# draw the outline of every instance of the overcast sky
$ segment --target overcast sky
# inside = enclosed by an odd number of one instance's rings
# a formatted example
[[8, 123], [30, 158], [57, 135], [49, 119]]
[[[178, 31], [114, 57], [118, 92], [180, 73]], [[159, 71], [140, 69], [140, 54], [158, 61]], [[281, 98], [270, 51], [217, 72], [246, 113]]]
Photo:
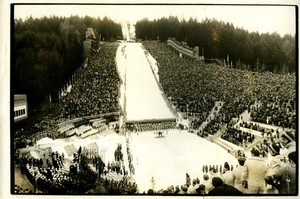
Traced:
[[102, 18], [106, 16], [117, 22], [128, 21], [134, 23], [139, 20], [144, 18], [153, 19], [157, 19], [171, 15], [176, 16], [180, 19], [184, 19], [188, 20], [191, 17], [201, 21], [206, 18], [221, 20], [225, 22], [233, 23], [234, 26], [246, 29], [251, 32], [253, 31], [261, 33], [270, 33], [277, 32], [282, 36], [285, 34], [289, 34], [294, 35], [296, 31], [295, 25], [296, 21], [295, 7], [291, 6], [252, 6], [248, 5], [243, 6], [223, 5], [160, 5], [16, 5], [14, 10], [15, 18], [21, 18], [25, 19], [30, 16], [35, 17], [49, 16], [53, 15], [60, 16], [69, 16], [73, 15], [98, 17]]

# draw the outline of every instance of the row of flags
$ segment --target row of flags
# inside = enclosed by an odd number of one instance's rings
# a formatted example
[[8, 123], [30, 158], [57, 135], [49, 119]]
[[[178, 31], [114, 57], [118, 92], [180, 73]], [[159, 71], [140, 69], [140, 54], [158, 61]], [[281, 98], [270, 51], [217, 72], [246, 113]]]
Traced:
[[[72, 86], [78, 79], [79, 78], [81, 77], [82, 73], [82, 71], [83, 67], [79, 67], [74, 73], [71, 77], [69, 81], [64, 85], [62, 87], [58, 92], [58, 100], [59, 100], [63, 97], [67, 95], [67, 93], [70, 93], [72, 88]], [[52, 101], [52, 97], [50, 92], [48, 97], [50, 105], [51, 105]]]

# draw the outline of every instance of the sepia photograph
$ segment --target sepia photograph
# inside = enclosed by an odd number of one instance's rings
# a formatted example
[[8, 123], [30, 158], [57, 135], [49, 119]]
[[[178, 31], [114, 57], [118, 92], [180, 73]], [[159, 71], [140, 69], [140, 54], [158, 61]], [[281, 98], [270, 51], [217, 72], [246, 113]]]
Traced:
[[5, 143], [9, 145], [10, 151], [8, 161], [10, 168], [4, 172], [9, 173], [9, 194], [16, 197], [47, 196], [156, 196], [178, 197], [195, 196], [205, 197], [226, 196], [245, 197], [249, 196], [294, 197], [299, 195], [298, 154], [298, 52], [298, 6], [294, 4], [243, 4], [157, 3], [10, 3], [10, 39], [9, 110], [10, 128], [4, 133], [9, 135]]

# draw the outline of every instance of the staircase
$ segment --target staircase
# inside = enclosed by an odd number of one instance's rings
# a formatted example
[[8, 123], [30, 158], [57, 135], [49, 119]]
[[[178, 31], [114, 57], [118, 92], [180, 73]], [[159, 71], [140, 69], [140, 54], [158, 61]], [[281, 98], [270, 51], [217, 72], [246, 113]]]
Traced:
[[205, 127], [206, 127], [209, 122], [215, 118], [215, 115], [219, 115], [218, 114], [222, 107], [224, 103], [225, 102], [220, 101], [216, 101], [215, 104], [215, 105], [212, 109], [206, 120], [200, 125], [199, 130], [199, 131], [203, 131]]

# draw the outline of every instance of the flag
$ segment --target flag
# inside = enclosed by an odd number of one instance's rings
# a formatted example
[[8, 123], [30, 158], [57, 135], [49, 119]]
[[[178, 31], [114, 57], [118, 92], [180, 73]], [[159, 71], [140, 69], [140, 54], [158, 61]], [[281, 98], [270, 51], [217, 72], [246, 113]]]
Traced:
[[229, 66], [229, 54], [227, 54], [227, 63]]

